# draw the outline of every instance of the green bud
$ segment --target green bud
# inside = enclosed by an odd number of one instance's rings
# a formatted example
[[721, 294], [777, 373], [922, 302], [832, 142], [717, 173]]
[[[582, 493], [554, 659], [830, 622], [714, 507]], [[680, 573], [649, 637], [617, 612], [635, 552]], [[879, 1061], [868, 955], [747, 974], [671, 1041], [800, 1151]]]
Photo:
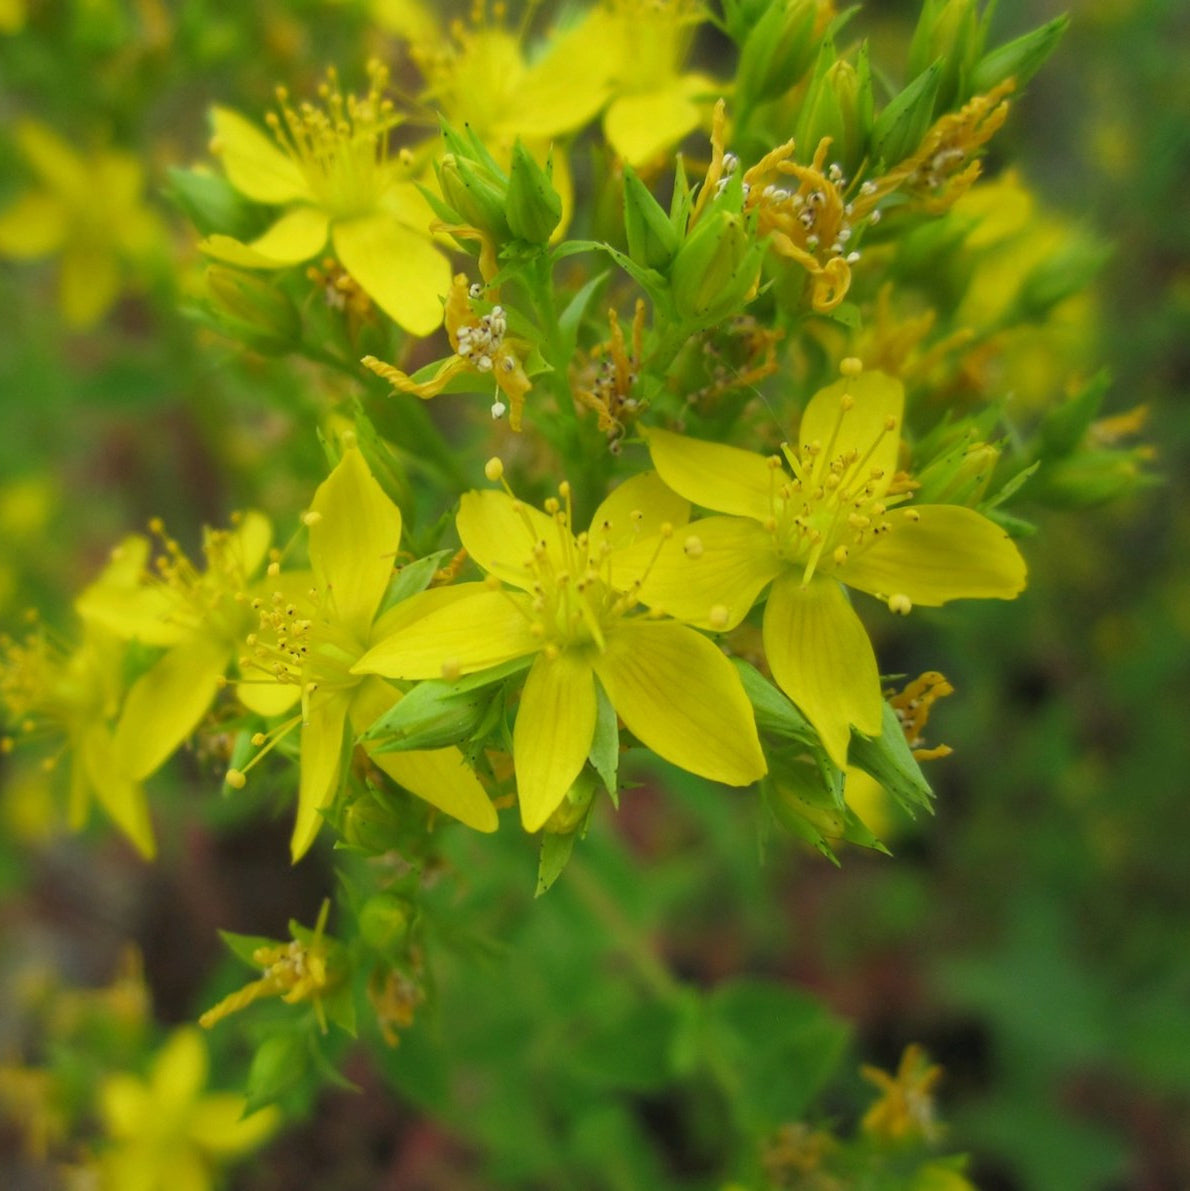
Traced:
[[1085, 508], [1118, 499], [1153, 483], [1155, 478], [1144, 469], [1152, 454], [1151, 448], [1141, 446], [1124, 450], [1107, 448], [1073, 452], [1070, 456], [1045, 464], [1039, 474], [1038, 497], [1051, 505], [1064, 508]]
[[225, 330], [258, 350], [272, 354], [290, 350], [301, 341], [301, 320], [290, 298], [273, 283], [262, 276], [215, 264], [207, 269], [205, 278], [210, 309]]
[[1033, 268], [1023, 281], [1015, 302], [1014, 313], [1028, 321], [1037, 321], [1045, 318], [1055, 306], [1085, 289], [1104, 265], [1112, 252], [1108, 245], [1088, 235], [1075, 235], [1056, 253]]
[[448, 152], [434, 165], [444, 200], [458, 215], [460, 222], [485, 232], [498, 243], [506, 242], [513, 237], [507, 220], [508, 184], [505, 178], [480, 161]]
[[456, 745], [470, 737], [480, 725], [491, 697], [489, 689], [458, 691], [450, 683], [429, 679], [418, 684], [364, 733], [363, 740], [370, 752], [382, 752], [433, 749]]
[[513, 149], [512, 162], [507, 191], [507, 222], [514, 236], [533, 244], [545, 245], [561, 220], [562, 200], [552, 184], [552, 151], [544, 170], [517, 139]]
[[826, 839], [842, 839], [846, 829], [846, 817], [844, 809], [837, 804], [829, 792], [815, 787], [808, 781], [799, 780], [792, 768], [779, 779], [767, 784], [767, 802], [774, 816], [783, 827], [801, 838], [806, 838], [805, 824]]
[[913, 153], [919, 146], [932, 121], [942, 68], [942, 63], [935, 61], [892, 100], [876, 120], [872, 134], [872, 144], [875, 157], [887, 167], [895, 166]]
[[680, 317], [695, 328], [708, 326], [737, 312], [745, 303], [757, 283], [764, 251], [744, 215], [722, 208], [705, 213], [678, 251], [671, 270], [671, 281], [674, 304]]
[[202, 235], [225, 234], [240, 240], [250, 240], [259, 229], [257, 212], [231, 185], [223, 176], [203, 171], [175, 168], [168, 171], [168, 195]]
[[389, 954], [399, 947], [407, 937], [412, 915], [412, 908], [407, 901], [391, 893], [384, 892], [373, 895], [364, 904], [359, 913], [358, 919], [360, 936], [369, 947], [383, 954]]
[[729, 36], [738, 44], [742, 43], [751, 29], [772, 5], [774, 0], [723, 0], [724, 23]]
[[932, 62], [940, 60], [942, 64], [937, 101], [938, 111], [949, 110], [968, 96], [967, 83], [982, 51], [982, 24], [979, 18], [977, 0], [928, 0], [922, 10], [910, 47], [907, 70], [913, 77], [924, 71]]
[[1000, 455], [999, 449], [989, 443], [968, 441], [954, 444], [949, 450], [917, 472], [916, 477], [920, 485], [915, 498], [923, 504], [950, 504], [975, 506], [986, 492]]
[[341, 834], [348, 844], [374, 854], [381, 854], [394, 848], [399, 840], [401, 829], [400, 819], [396, 811], [368, 790], [353, 799], [343, 812]]
[[253, 1058], [245, 1087], [246, 1111], [255, 1111], [275, 1102], [299, 1083], [306, 1074], [309, 1063], [309, 1048], [303, 1035], [288, 1032], [270, 1036], [260, 1045]]
[[624, 221], [629, 253], [632, 260], [643, 267], [665, 271], [673, 260], [679, 244], [678, 232], [670, 218], [632, 168], [624, 164]]
[[855, 65], [844, 59], [835, 59], [832, 48], [824, 47], [807, 93], [795, 131], [795, 139], [803, 159], [810, 159], [823, 136], [829, 136], [832, 142], [829, 159], [838, 163], [849, 177], [865, 155], [873, 121], [873, 100], [867, 47], [865, 43]]
[[1048, 460], [1072, 452], [1083, 438], [1098, 415], [1111, 384], [1111, 374], [1104, 368], [1083, 384], [1079, 390], [1060, 404], [1052, 407], [1045, 416], [1040, 426], [1042, 456]]
[[822, 6], [819, 0], [773, 0], [748, 27], [742, 41], [736, 77], [738, 102], [745, 108], [780, 97], [796, 86], [813, 62], [818, 40], [815, 35]]
[[982, 58], [974, 69], [971, 82], [971, 94], [983, 94], [1008, 78], [1015, 78], [1018, 87], [1023, 86], [1040, 68], [1056, 47], [1069, 24], [1069, 18], [1063, 15], [1009, 43], [992, 50]]

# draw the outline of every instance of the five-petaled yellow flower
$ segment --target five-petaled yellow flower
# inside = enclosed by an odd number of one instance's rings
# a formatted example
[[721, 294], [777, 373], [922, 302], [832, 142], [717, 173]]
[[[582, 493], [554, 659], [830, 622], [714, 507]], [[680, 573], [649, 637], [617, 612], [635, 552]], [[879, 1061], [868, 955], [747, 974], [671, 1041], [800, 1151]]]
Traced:
[[783, 446], [784, 460], [655, 429], [645, 434], [657, 472], [672, 489], [704, 507], [726, 514], [693, 522], [652, 557], [647, 542], [637, 547], [632, 566], [651, 564], [640, 591], [644, 601], [690, 623], [725, 631], [741, 622], [764, 589], [771, 584], [763, 621], [764, 650], [774, 678], [815, 726], [834, 762], [845, 765], [851, 726], [872, 737], [881, 732], [882, 700], [877, 664], [867, 633], [847, 598], [843, 584], [874, 595], [902, 615], [915, 604], [935, 606], [956, 598], [1013, 598], [1024, 588], [1026, 568], [1018, 549], [998, 525], [970, 508], [947, 505], [906, 506], [912, 486], [897, 470], [904, 396], [900, 382], [878, 372], [852, 374], [816, 393], [803, 415], [798, 447]]
[[207, 1046], [196, 1027], [182, 1027], [173, 1033], [155, 1057], [147, 1081], [127, 1073], [109, 1076], [100, 1088], [100, 1114], [112, 1146], [99, 1156], [100, 1187], [107, 1191], [213, 1191], [218, 1167], [258, 1147], [278, 1126], [281, 1114], [273, 1106], [245, 1116], [245, 1098], [237, 1093], [204, 1091], [208, 1068]]
[[[442, 678], [486, 669], [520, 657], [535, 656], [523, 690], [514, 730], [513, 749], [522, 821], [527, 832], [540, 829], [563, 800], [590, 753], [596, 724], [598, 681], [624, 724], [647, 748], [684, 769], [732, 785], [747, 785], [767, 772], [750, 707], [734, 668], [715, 645], [687, 625], [638, 614], [637, 584], [619, 566], [620, 551], [637, 537], [687, 519], [689, 507], [649, 472], [623, 483], [598, 507], [589, 530], [576, 536], [572, 530], [569, 485], [560, 486], [563, 502], [551, 498], [543, 513], [500, 491], [465, 493], [456, 522], [463, 546], [489, 576], [487, 583], [461, 585], [454, 600], [377, 644], [354, 669], [407, 679]], [[487, 470], [493, 479], [503, 474], [497, 460]]]
[[282, 115], [267, 118], [276, 143], [236, 112], [222, 107], [213, 111], [214, 145], [233, 187], [256, 202], [286, 206], [286, 210], [271, 228], [247, 245], [225, 235], [211, 235], [199, 245], [208, 255], [241, 267], [275, 269], [305, 261], [321, 252], [329, 236], [336, 256], [361, 288], [398, 324], [416, 336], [430, 335], [442, 321], [441, 299], [451, 282], [448, 260], [433, 244], [430, 227], [435, 215], [418, 190], [407, 155], [389, 153], [389, 133], [400, 120], [391, 101], [383, 97], [388, 71], [375, 61], [369, 65], [371, 88], [364, 98], [342, 94], [333, 71], [321, 92], [323, 107], [307, 104], [290, 107], [284, 90], [278, 91]]
[[[301, 701], [301, 713], [274, 731], [271, 742], [301, 723], [299, 806], [290, 848], [295, 862], [309, 849], [323, 822], [318, 812], [330, 802], [340, 782], [345, 745], [400, 699], [401, 691], [381, 678], [359, 674], [351, 668], [374, 644], [408, 621], [410, 600], [376, 617], [392, 575], [402, 529], [401, 514], [372, 475], [357, 446], [348, 445], [328, 479], [319, 488], [306, 518], [314, 586], [305, 595], [254, 600], [261, 622], [240, 665], [246, 680], [238, 690], [243, 703], [269, 715]], [[495, 808], [456, 748], [378, 753], [371, 760], [403, 787], [475, 829], [494, 832], [498, 823]], [[242, 773], [232, 770], [228, 780], [242, 786]]]
[[155, 213], [144, 202], [145, 170], [132, 154], [109, 148], [84, 157], [43, 124], [28, 119], [17, 124], [14, 137], [19, 150], [41, 182], [39, 188], [26, 192], [0, 214], [0, 258], [36, 259], [59, 254], [59, 305], [68, 324], [87, 328], [99, 320], [116, 299], [122, 287], [141, 272], [156, 247], [164, 241], [164, 230]]

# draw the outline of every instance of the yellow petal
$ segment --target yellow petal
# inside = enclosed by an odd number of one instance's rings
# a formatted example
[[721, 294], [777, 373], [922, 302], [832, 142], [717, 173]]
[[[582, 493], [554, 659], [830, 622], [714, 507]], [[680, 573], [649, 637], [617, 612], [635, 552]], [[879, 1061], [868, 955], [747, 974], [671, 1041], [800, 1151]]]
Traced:
[[188, 1136], [204, 1153], [220, 1157], [233, 1157], [256, 1148], [278, 1128], [282, 1119], [279, 1109], [272, 1105], [244, 1117], [245, 1101], [243, 1096], [233, 1093], [207, 1093], [193, 1108], [187, 1129]]
[[301, 859], [313, 843], [323, 822], [319, 811], [330, 802], [336, 788], [344, 746], [344, 733], [352, 692], [348, 689], [331, 693], [315, 693], [311, 698], [307, 717], [301, 730], [299, 795], [297, 813], [291, 841], [291, 855], [294, 863]]
[[[372, 762], [404, 788], [472, 828], [486, 832], [494, 832], [498, 825], [498, 817], [490, 799], [457, 748], [447, 748], [438, 750], [376, 753], [369, 752]], [[369, 676], [360, 686], [351, 707], [353, 730], [359, 735], [400, 698], [400, 693], [381, 679]]]
[[389, 608], [374, 621], [369, 644], [376, 645], [429, 614], [456, 602], [490, 590], [483, 582], [470, 582], [426, 589], [403, 600]]
[[107, 1132], [114, 1138], [127, 1138], [136, 1136], [143, 1128], [151, 1111], [150, 1099], [148, 1089], [138, 1079], [128, 1074], [116, 1074], [105, 1079], [100, 1089], [99, 1106]]
[[65, 321], [73, 327], [84, 328], [92, 326], [105, 314], [117, 297], [120, 287], [120, 272], [116, 257], [108, 249], [77, 245], [68, 246], [61, 256], [59, 279], [59, 302]]
[[[879, 372], [865, 371], [854, 377], [846, 377], [816, 392], [804, 412], [799, 432], [799, 441], [803, 448], [815, 442], [819, 444], [818, 467], [825, 468], [831, 459], [854, 450], [864, 462], [865, 473], [879, 468], [883, 475], [882, 488], [886, 488], [896, 470], [905, 393], [900, 381]], [[854, 402], [848, 410], [842, 407], [845, 393]]]
[[230, 183], [248, 198], [261, 203], [280, 204], [309, 196], [309, 190], [303, 174], [293, 160], [280, 149], [276, 142], [239, 114], [227, 108], [215, 107], [212, 112], [216, 148]]
[[154, 1099], [154, 1111], [161, 1111], [189, 1105], [202, 1090], [206, 1082], [208, 1067], [208, 1056], [205, 1042], [199, 1030], [192, 1026], [183, 1026], [173, 1032], [153, 1061], [150, 1084]]
[[333, 243], [339, 260], [359, 285], [395, 322], [413, 335], [429, 336], [442, 324], [443, 298], [450, 286], [451, 273], [448, 260], [432, 243], [428, 230], [415, 230], [398, 222], [386, 213], [336, 223], [332, 232]]
[[373, 477], [358, 447], [346, 448], [337, 465], [316, 492], [310, 510], [319, 516], [309, 529], [309, 554], [317, 585], [327, 596], [329, 613], [362, 643], [366, 641], [377, 609], [393, 573], [395, 558], [400, 542], [402, 524], [400, 512]]
[[82, 741], [82, 763], [98, 801], [118, 828], [128, 837], [143, 857], [151, 860], [155, 854], [155, 844], [145, 792], [140, 782], [133, 780], [119, 769], [112, 736], [106, 725], [97, 723], [85, 732]]
[[595, 661], [595, 669], [615, 709], [631, 732], [660, 756], [693, 773], [731, 785], [747, 785], [763, 776], [767, 769], [757, 734], [752, 709], [734, 667], [714, 644], [690, 628], [671, 623], [623, 621], [609, 635], [606, 651]]
[[762, 625], [765, 651], [774, 678], [816, 728], [832, 760], [842, 769], [846, 762], [851, 724], [870, 737], [881, 733], [883, 703], [877, 663], [866, 631], [852, 608], [841, 586], [832, 579], [816, 578], [803, 589], [796, 574], [786, 573], [773, 584]]
[[173, 647], [134, 683], [128, 694], [115, 734], [115, 753], [118, 766], [134, 780], [144, 779], [162, 765], [194, 729], [212, 702], [229, 659], [227, 645], [203, 635], [194, 635]]
[[779, 476], [764, 456], [734, 447], [694, 439], [654, 428], [644, 433], [655, 468], [668, 486], [696, 504], [719, 512], [735, 514], [763, 521], [772, 514], [773, 496]]
[[617, 586], [626, 587], [626, 581], [641, 578], [640, 599], [647, 605], [689, 624], [719, 630], [734, 628], [748, 613], [762, 590], [783, 568], [768, 532], [753, 520], [739, 517], [708, 517], [681, 527], [668, 540], [647, 540], [617, 554], [613, 562]]
[[46, 185], [63, 197], [81, 197], [88, 193], [90, 181], [84, 161], [66, 142], [47, 126], [33, 120], [22, 120], [16, 127], [15, 140], [25, 159]]
[[885, 517], [894, 527], [863, 551], [858, 551], [837, 573], [838, 578], [851, 586], [886, 598], [901, 592], [915, 604], [934, 606], [959, 598], [1015, 598], [1026, 585], [1026, 564], [1017, 547], [1000, 526], [975, 511], [961, 506], [929, 505], [891, 510]]
[[207, 255], [227, 263], [247, 268], [275, 269], [302, 262], [317, 254], [327, 242], [328, 219], [325, 213], [315, 207], [299, 206], [285, 213], [262, 235], [246, 244], [225, 235], [217, 234], [200, 241], [199, 248]]
[[596, 697], [591, 664], [574, 652], [565, 651], [552, 660], [542, 655], [534, 662], [523, 689], [514, 730], [513, 751], [522, 822], [527, 833], [539, 831], [563, 799], [582, 768], [591, 747], [596, 721]]
[[279, 715], [290, 709], [298, 702], [301, 692], [300, 687], [295, 683], [286, 683], [248, 680], [236, 684], [236, 696], [244, 707], [257, 714], [267, 717]]
[[65, 209], [57, 199], [42, 193], [26, 193], [0, 213], [0, 255], [15, 259], [31, 259], [47, 255], [57, 250], [65, 240], [68, 217]]
[[485, 589], [431, 613], [375, 645], [352, 669], [352, 673], [377, 673], [387, 677], [408, 679], [441, 678], [446, 673], [466, 674], [536, 652], [542, 644], [532, 633], [527, 597], [519, 594]]
[[567, 529], [542, 511], [516, 500], [505, 492], [490, 489], [463, 493], [456, 523], [463, 546], [480, 567], [504, 581], [523, 589], [529, 589], [536, 580], [536, 572], [525, 565], [537, 545], [543, 542], [556, 570], [567, 570], [567, 555], [575, 550], [573, 537]]
[[635, 166], [643, 164], [667, 150], [699, 125], [706, 102], [702, 97], [721, 86], [711, 79], [696, 75], [674, 76], [670, 83], [662, 88], [616, 98], [604, 116], [605, 135], [614, 150], [628, 163]]
[[228, 555], [235, 560], [245, 579], [253, 575], [264, 562], [272, 541], [272, 523], [266, 515], [258, 511], [248, 510], [239, 517], [238, 521], [228, 533]]
[[618, 485], [600, 505], [591, 520], [591, 537], [597, 543], [606, 541], [611, 548], [618, 549], [630, 546], [633, 542], [658, 533], [663, 525], [681, 526], [690, 520], [690, 503], [671, 489], [656, 472], [650, 471], [633, 476]]

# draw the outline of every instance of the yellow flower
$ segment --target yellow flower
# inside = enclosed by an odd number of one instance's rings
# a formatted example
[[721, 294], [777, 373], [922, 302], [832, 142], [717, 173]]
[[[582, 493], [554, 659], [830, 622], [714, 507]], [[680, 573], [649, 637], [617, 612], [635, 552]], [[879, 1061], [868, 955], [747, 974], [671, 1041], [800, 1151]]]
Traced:
[[888, 1142], [922, 1141], [932, 1143], [938, 1139], [940, 1127], [935, 1118], [932, 1091], [943, 1075], [942, 1067], [931, 1064], [925, 1052], [919, 1045], [912, 1044], [905, 1048], [895, 1076], [867, 1065], [861, 1066], [861, 1075], [881, 1090], [881, 1096], [868, 1110], [861, 1123], [862, 1130], [870, 1136]]
[[59, 304], [66, 322], [82, 328], [93, 324], [109, 309], [121, 290], [134, 276], [164, 235], [157, 217], [144, 203], [145, 172], [135, 157], [117, 150], [102, 150], [84, 158], [47, 127], [30, 119], [17, 124], [14, 135], [18, 149], [40, 180], [41, 188], [27, 192], [0, 213], [0, 257], [29, 260], [59, 254]]
[[[297, 815], [290, 847], [295, 862], [310, 848], [323, 822], [319, 811], [330, 802], [339, 785], [345, 742], [358, 736], [401, 698], [401, 691], [378, 677], [358, 674], [352, 668], [373, 645], [408, 619], [408, 601], [376, 617], [390, 580], [401, 535], [401, 514], [372, 476], [358, 448], [351, 444], [317, 493], [306, 517], [314, 585], [305, 595], [252, 601], [260, 616], [260, 629], [249, 638], [249, 653], [242, 661], [241, 700], [249, 707], [269, 715], [301, 701], [300, 715], [283, 723], [262, 743], [270, 747], [300, 723], [300, 776]], [[400, 785], [476, 830], [495, 831], [496, 810], [456, 748], [372, 754], [371, 761]], [[242, 785], [241, 771], [233, 771], [228, 780]]]
[[287, 208], [274, 225], [249, 245], [222, 234], [210, 236], [199, 245], [208, 255], [245, 268], [275, 269], [302, 262], [322, 252], [329, 236], [337, 257], [362, 289], [402, 327], [416, 336], [430, 335], [441, 322], [441, 301], [450, 281], [449, 263], [433, 242], [429, 228], [435, 216], [416, 186], [408, 154], [389, 154], [389, 133], [399, 120], [391, 101], [382, 97], [388, 76], [382, 64], [369, 63], [371, 86], [366, 97], [343, 96], [333, 70], [321, 90], [322, 105], [290, 106], [284, 89], [278, 91], [281, 115], [270, 113], [268, 120], [275, 142], [237, 113], [224, 107], [213, 110], [214, 148], [221, 158], [231, 185], [252, 200]]
[[[142, 773], [131, 770], [116, 744], [117, 731], [113, 728], [122, 707], [124, 647], [116, 635], [99, 625], [85, 622], [82, 642], [72, 650], [63, 649], [40, 624], [21, 641], [0, 637], [0, 705], [23, 739], [63, 738], [70, 761], [68, 823], [74, 831], [85, 827], [92, 797], [145, 857], [153, 857], [155, 846], [142, 780], [156, 765]], [[129, 539], [93, 586], [95, 591], [126, 591], [134, 582], [148, 546], [141, 540]], [[50, 756], [44, 764], [51, 769], [58, 757]], [[13, 743], [11, 736], [0, 742], [7, 750]]]
[[191, 1026], [175, 1030], [156, 1056], [146, 1081], [125, 1073], [106, 1078], [100, 1090], [100, 1114], [112, 1146], [100, 1156], [101, 1187], [106, 1191], [207, 1191], [215, 1188], [217, 1168], [258, 1147], [276, 1128], [280, 1119], [277, 1109], [268, 1108], [244, 1117], [245, 1098], [235, 1093], [205, 1092], [208, 1064], [206, 1045], [199, 1031]]
[[[589, 531], [573, 535], [568, 484], [540, 512], [499, 491], [464, 494], [456, 523], [464, 548], [490, 576], [484, 584], [461, 585], [454, 601], [379, 642], [357, 665], [355, 670], [408, 679], [440, 678], [481, 670], [521, 657], [535, 656], [522, 693], [512, 740], [522, 822], [528, 832], [542, 828], [581, 771], [591, 749], [596, 720], [596, 680], [629, 730], [658, 755], [692, 772], [733, 785], [748, 785], [766, 772], [750, 707], [734, 668], [711, 642], [685, 625], [637, 615], [636, 587], [620, 576], [619, 551], [639, 535], [685, 520], [689, 507], [649, 473], [623, 483], [597, 509]], [[493, 460], [488, 475], [498, 479], [503, 469]]]
[[500, 418], [506, 412], [501, 393], [508, 398], [511, 430], [521, 431], [525, 396], [532, 387], [520, 358], [528, 348], [525, 344], [506, 339], [507, 321], [502, 307], [494, 305], [487, 314], [480, 315], [473, 310], [471, 290], [465, 273], [454, 278], [445, 308], [445, 325], [454, 354], [436, 365], [431, 376], [420, 381], [373, 356], [365, 356], [361, 362], [373, 372], [389, 382], [395, 389], [428, 400], [440, 394], [459, 374], [472, 373], [489, 377], [495, 384], [495, 401], [492, 407], [493, 417]]
[[609, 144], [630, 166], [644, 166], [669, 149], [702, 123], [707, 113], [708, 99], [721, 92], [723, 84], [699, 72], [683, 72], [681, 68], [695, 31], [706, 11], [693, 0], [606, 0], [585, 23], [587, 59], [607, 53], [613, 75], [615, 95], [604, 114], [604, 133]]
[[[792, 476], [777, 457], [766, 458], [734, 447], [698, 441], [659, 429], [645, 435], [660, 477], [679, 494], [728, 516], [710, 517], [690, 524], [685, 550], [675, 542], [663, 544], [642, 585], [642, 600], [690, 623], [723, 631], [739, 624], [763, 590], [771, 584], [763, 624], [764, 649], [775, 680], [814, 725], [834, 761], [845, 765], [851, 725], [870, 737], [881, 732], [882, 702], [878, 670], [870, 642], [842, 584], [873, 594], [896, 612], [906, 613], [916, 604], [935, 606], [956, 598], [1013, 598], [1024, 588], [1025, 564], [1014, 544], [996, 524], [967, 507], [940, 505], [897, 508], [910, 498], [911, 481], [896, 472], [904, 394], [900, 382], [876, 372], [849, 376], [815, 394], [802, 417], [799, 446], [782, 448]], [[640, 571], [652, 560], [644, 543], [631, 561]]]
[[[122, 639], [165, 648], [164, 654], [131, 686], [114, 734], [114, 755], [119, 766], [138, 781], [160, 767], [193, 730], [209, 708], [252, 620], [247, 601], [252, 579], [265, 561], [272, 533], [270, 522], [260, 513], [248, 512], [228, 531], [206, 530], [203, 548], [207, 569], [199, 572], [173, 539], [162, 538], [164, 550], [151, 568], [143, 565], [149, 544], [143, 539], [132, 539], [119, 549], [122, 556], [133, 550], [138, 560], [135, 579], [123, 584], [96, 583], [82, 593], [75, 604], [80, 616]], [[154, 531], [162, 534], [160, 523], [154, 523]]]

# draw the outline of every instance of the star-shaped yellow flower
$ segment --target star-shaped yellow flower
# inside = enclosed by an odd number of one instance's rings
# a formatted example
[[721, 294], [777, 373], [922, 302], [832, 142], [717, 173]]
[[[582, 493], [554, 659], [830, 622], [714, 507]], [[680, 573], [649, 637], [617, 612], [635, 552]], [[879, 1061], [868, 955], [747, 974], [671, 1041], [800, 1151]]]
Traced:
[[[490, 577], [485, 584], [463, 585], [456, 599], [375, 645], [354, 669], [404, 679], [442, 678], [485, 669], [521, 657], [534, 657], [521, 698], [512, 740], [522, 823], [527, 831], [540, 830], [563, 799], [588, 758], [595, 732], [598, 682], [627, 728], [656, 754], [689, 771], [732, 785], [748, 785], [766, 772], [750, 706], [734, 668], [710, 641], [686, 625], [637, 614], [636, 586], [618, 568], [619, 553], [636, 537], [686, 519], [689, 507], [649, 473], [623, 483], [598, 507], [588, 532], [573, 534], [567, 484], [541, 513], [499, 490], [464, 494], [456, 524], [465, 549]], [[503, 470], [493, 460], [488, 473], [497, 479]]]
[[764, 648], [774, 678], [815, 726], [833, 760], [845, 765], [851, 726], [872, 737], [881, 732], [882, 700], [877, 664], [867, 633], [847, 598], [843, 584], [872, 594], [903, 615], [915, 604], [935, 606], [957, 598], [1013, 598], [1025, 587], [1026, 566], [1018, 550], [998, 525], [970, 508], [947, 505], [905, 506], [912, 489], [896, 471], [904, 400], [901, 383], [878, 372], [850, 375], [815, 394], [803, 415], [798, 447], [784, 446], [784, 460], [656, 429], [645, 434], [658, 474], [672, 489], [701, 505], [728, 515], [694, 521], [654, 556], [648, 542], [637, 548], [629, 564], [644, 574], [640, 596], [644, 601], [690, 623], [724, 631], [740, 623], [765, 588], [771, 585], [763, 621]]
[[411, 161], [389, 151], [389, 134], [399, 120], [391, 101], [383, 97], [388, 71], [376, 62], [369, 64], [371, 87], [366, 97], [343, 96], [333, 71], [321, 92], [323, 107], [307, 104], [290, 107], [285, 91], [278, 92], [282, 115], [271, 113], [268, 121], [275, 141], [231, 109], [214, 109], [214, 145], [233, 187], [252, 200], [287, 208], [274, 225], [248, 245], [223, 234], [210, 236], [199, 245], [209, 255], [240, 267], [277, 269], [307, 260], [321, 252], [329, 237], [338, 259], [364, 291], [403, 328], [417, 336], [430, 335], [441, 322], [441, 299], [451, 281], [448, 261], [432, 241], [430, 226], [435, 217], [413, 180]]
[[[238, 690], [246, 705], [270, 715], [301, 701], [301, 715], [279, 726], [272, 739], [301, 724], [299, 803], [291, 845], [295, 862], [308, 850], [323, 823], [319, 811], [330, 802], [339, 784], [345, 746], [401, 698], [400, 690], [380, 678], [361, 674], [351, 668], [378, 642], [409, 619], [408, 600], [376, 618], [391, 577], [402, 531], [401, 515], [372, 475], [357, 446], [348, 445], [328, 479], [318, 489], [306, 519], [309, 529], [309, 552], [314, 584], [305, 595], [254, 600], [261, 622], [242, 664], [246, 680]], [[370, 759], [401, 786], [478, 831], [495, 831], [498, 821], [494, 806], [456, 748], [377, 753]], [[242, 773], [232, 770], [231, 783], [243, 785]]]
[[145, 173], [139, 161], [130, 154], [112, 148], [83, 157], [49, 128], [31, 119], [16, 124], [15, 144], [41, 182], [40, 188], [28, 191], [0, 213], [0, 258], [35, 259], [60, 254], [58, 285], [60, 306], [66, 322], [84, 328], [98, 321], [164, 238], [160, 220], [144, 203]]

